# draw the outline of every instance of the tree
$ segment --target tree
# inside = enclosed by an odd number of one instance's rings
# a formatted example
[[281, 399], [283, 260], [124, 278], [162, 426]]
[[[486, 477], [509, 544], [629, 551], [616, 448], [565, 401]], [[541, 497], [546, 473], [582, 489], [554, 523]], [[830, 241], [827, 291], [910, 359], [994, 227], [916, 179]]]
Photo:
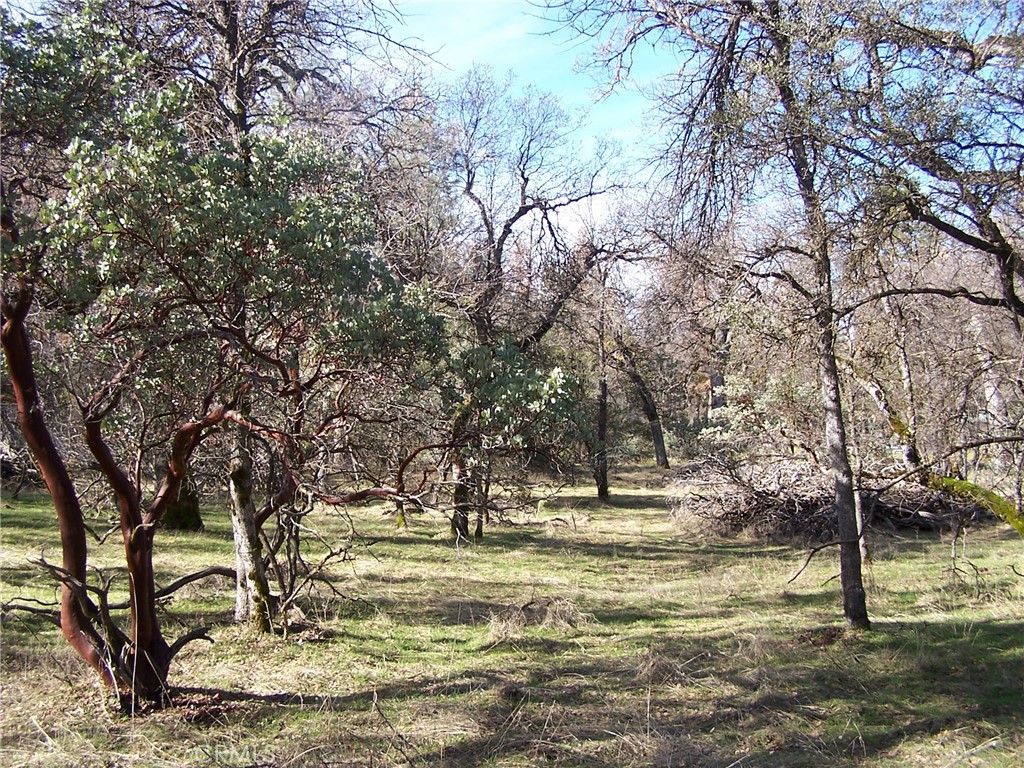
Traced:
[[[999, 307], [983, 309], [966, 302], [954, 302], [940, 294], [913, 295], [893, 288], [913, 281], [930, 282], [958, 272], [965, 288], [978, 296], [994, 285], [984, 254], [956, 247], [941, 234], [910, 221], [876, 230], [876, 221], [867, 221], [858, 239], [870, 256], [857, 262], [857, 280], [870, 282], [860, 288], [871, 297], [883, 286], [881, 299], [866, 305], [855, 302], [849, 317], [856, 331], [846, 340], [849, 350], [839, 362], [851, 381], [869, 396], [869, 412], [877, 412], [878, 430], [863, 429], [859, 439], [862, 458], [884, 464], [895, 447], [903, 463], [899, 470], [909, 479], [990, 509], [1020, 530], [1020, 513], [1004, 495], [1013, 495], [1014, 443], [1020, 441], [1021, 404], [1012, 382], [1017, 381], [1021, 352], [1012, 314]], [[883, 312], [870, 311], [880, 304]]]
[[727, 205], [759, 193], [758, 185], [771, 172], [785, 172], [795, 226], [776, 242], [766, 244], [766, 253], [805, 261], [808, 283], [791, 282], [810, 305], [818, 348], [818, 370], [826, 452], [833, 477], [838, 525], [844, 614], [851, 626], [869, 627], [862, 576], [852, 468], [849, 461], [839, 373], [836, 361], [837, 321], [835, 306], [834, 233], [839, 199], [828, 145], [821, 137], [821, 123], [828, 120], [828, 72], [815, 65], [837, 44], [839, 27], [823, 7], [781, 2], [689, 4], [658, 0], [640, 7], [630, 2], [568, 2], [559, 4], [565, 21], [586, 35], [606, 35], [610, 60], [627, 67], [631, 50], [646, 38], [672, 50], [683, 64], [662, 101], [675, 126], [669, 152], [677, 163], [676, 183], [685, 216], [710, 235]]
[[[357, 88], [354, 77], [342, 77], [342, 68], [373, 59], [378, 70], [386, 58], [383, 47], [399, 47], [387, 37], [387, 20], [393, 15], [373, 2], [346, 3], [188, 0], [181, 3], [146, 3], [133, 0], [102, 0], [96, 10], [131, 50], [147, 53], [140, 63], [149, 82], [158, 87], [170, 82], [188, 82], [191, 93], [186, 116], [194, 152], [214, 149], [237, 159], [222, 166], [240, 195], [261, 183], [264, 135], [286, 135], [298, 144], [318, 143], [338, 147], [321, 160], [340, 162], [334, 173], [354, 183], [353, 125], [371, 126], [375, 117], [397, 107], [376, 104]], [[224, 449], [237, 559], [236, 620], [269, 632], [273, 610], [263, 559], [274, 565], [274, 546], [298, 547], [298, 541], [278, 528], [265, 549], [260, 540], [262, 525], [271, 518], [294, 533], [301, 530], [291, 518], [299, 486], [292, 474], [308, 460], [296, 436], [306, 430], [309, 405], [302, 369], [313, 336], [276, 318], [269, 325], [262, 306], [249, 300], [253, 281], [263, 277], [251, 262], [251, 241], [237, 240], [238, 253], [228, 262], [234, 284], [222, 300], [235, 305], [220, 322], [233, 352], [225, 359], [239, 377], [273, 379], [280, 393], [273, 417], [253, 402], [265, 393], [248, 392], [234, 422], [235, 441]], [[262, 435], [265, 467], [254, 461], [256, 430]], [[325, 166], [310, 170], [330, 187], [332, 171]], [[317, 379], [320, 387], [339, 384], [336, 370]], [[259, 486], [273, 486], [265, 503], [257, 504]], [[280, 470], [264, 484], [256, 481], [273, 466]], [[281, 334], [271, 345], [271, 326]], [[279, 587], [291, 580], [277, 573]], [[327, 137], [327, 128], [345, 137]], [[74, 0], [67, 5], [76, 10], [82, 4]]]
[[[49, 568], [63, 583], [62, 626], [71, 644], [128, 700], [164, 701], [170, 660], [183, 643], [204, 635], [200, 629], [169, 645], [161, 636], [151, 558], [157, 525], [180, 487], [190, 458], [215, 427], [231, 421], [282, 443], [285, 468], [280, 495], [288, 496], [304, 485], [302, 441], [321, 442], [347, 413], [335, 388], [372, 370], [401, 369], [436, 346], [436, 322], [402, 289], [372, 252], [370, 217], [352, 161], [312, 142], [251, 137], [243, 157], [231, 146], [198, 150], [189, 142], [182, 117], [189, 111], [185, 89], [169, 87], [152, 94], [131, 79], [133, 70], [110, 52], [105, 34], [67, 24], [51, 31], [28, 25], [4, 41], [11, 49], [8, 82], [27, 104], [66, 104], [65, 88], [75, 87], [63, 64], [93, 59], [108, 72], [97, 112], [104, 117], [80, 132], [75, 123], [58, 127], [70, 141], [60, 187], [29, 176], [20, 185], [40, 192], [38, 209], [9, 209], [13, 225], [5, 228], [5, 259], [14, 266], [3, 288], [3, 346], [25, 436], [53, 498], [62, 535], [64, 565]], [[42, 415], [29, 332], [59, 340], [68, 373], [67, 385], [81, 414], [84, 442], [118, 506], [130, 581], [131, 629], [123, 632], [111, 616], [104, 585], [88, 584], [84, 522], [78, 492]], [[126, 456], [113, 449], [108, 434], [122, 430], [137, 435], [137, 453], [164, 453], [167, 466], [155, 488], [140, 473], [125, 471]], [[12, 143], [32, 128], [28, 123], [4, 134]], [[320, 419], [313, 430], [306, 426], [306, 415]], [[275, 403], [283, 403], [284, 421], [278, 420]], [[144, 405], [140, 420], [129, 404]]]
[[668, 469], [669, 465], [662, 422], [656, 400], [647, 380], [641, 371], [637, 355], [624, 338], [622, 333], [616, 333], [615, 342], [620, 359], [620, 365], [633, 385], [640, 400], [642, 409], [650, 430], [655, 462], [659, 468]]
[[[207, 430], [223, 420], [232, 400], [217, 402], [219, 391], [210, 389], [194, 417], [181, 419], [166, 437], [167, 463], [160, 486], [146, 507], [126, 473], [118, 465], [103, 434], [103, 420], [114, 408], [128, 376], [157, 345], [140, 347], [107, 371], [107, 381], [78, 397], [84, 428], [81, 436], [116, 499], [130, 582], [131, 625], [127, 633], [111, 621], [105, 588], [88, 585], [85, 525], [79, 495], [42, 411], [29, 328], [37, 302], [66, 329], [77, 320], [86, 320], [90, 305], [100, 297], [96, 278], [103, 267], [71, 257], [64, 264], [54, 246], [75, 233], [56, 233], [63, 227], [58, 215], [76, 201], [76, 182], [61, 182], [61, 172], [76, 173], [57, 152], [69, 139], [90, 148], [107, 135], [103, 128], [150, 120], [159, 105], [144, 101], [124, 108], [123, 100], [131, 90], [130, 57], [84, 19], [68, 21], [56, 28], [15, 21], [4, 13], [4, 91], [11, 109], [4, 131], [4, 248], [6, 265], [2, 302], [3, 321], [2, 340], [10, 384], [16, 400], [21, 431], [51, 495], [57, 517], [63, 557], [61, 566], [45, 564], [62, 584], [61, 629], [74, 650], [126, 699], [163, 699], [168, 666], [175, 653], [188, 641], [204, 635], [205, 630], [190, 632], [171, 645], [162, 636], [157, 618], [152, 563], [152, 530], [179, 488], [188, 458]], [[84, 82], [70, 74], [84, 61], [93, 76]], [[124, 323], [120, 330], [132, 333], [132, 323]]]
[[371, 0], [332, 2], [328, 0], [187, 0], [180, 2], [146, 2], [138, 0], [59, 0], [59, 7], [75, 13], [88, 6], [132, 51], [146, 51], [146, 75], [155, 88], [176, 80], [190, 82], [196, 91], [189, 120], [194, 130], [209, 141], [224, 137], [224, 128], [236, 143], [260, 126], [267, 126], [283, 115], [295, 118], [336, 119], [337, 124], [347, 128], [365, 118], [365, 96], [340, 74], [370, 60], [378, 70], [386, 63], [388, 49], [411, 50], [390, 39], [387, 26], [397, 18], [396, 12]]
[[[539, 358], [541, 343], [593, 268], [612, 253], [601, 243], [573, 242], [566, 219], [580, 204], [605, 192], [602, 158], [589, 161], [577, 157], [570, 139], [571, 123], [553, 95], [527, 89], [520, 95], [513, 92], [511, 80], [498, 81], [484, 68], [476, 68], [454, 83], [438, 108], [437, 125], [447, 145], [447, 172], [461, 198], [460, 247], [446, 267], [451, 277], [444, 290], [467, 327], [453, 329], [453, 335], [469, 349], [463, 360], [490, 361], [508, 359], [513, 348], [523, 360]], [[466, 509], [466, 498], [475, 497], [480, 505], [486, 505], [487, 441], [474, 425], [480, 416], [474, 409], [486, 406], [491, 394], [462, 389], [449, 418], [452, 462], [458, 508]], [[462, 384], [487, 381], [487, 368], [459, 378]], [[453, 520], [453, 533], [459, 536], [465, 516], [457, 510]], [[538, 369], [534, 375], [544, 378], [555, 373]], [[528, 407], [529, 398], [518, 407]]]
[[835, 145], [877, 174], [891, 213], [929, 227], [959, 246], [974, 249], [990, 260], [997, 303], [1012, 313], [1020, 334], [1024, 307], [1019, 286], [1024, 280], [1024, 268], [1017, 233], [1021, 216], [1023, 127], [1019, 121], [1022, 102], [1024, 39], [1019, 30], [1019, 10], [1006, 3], [986, 0], [969, 6], [952, 3], [872, 5], [853, 9], [848, 19], [857, 48], [856, 66], [847, 66], [835, 85], [842, 98], [844, 137], [835, 136]]

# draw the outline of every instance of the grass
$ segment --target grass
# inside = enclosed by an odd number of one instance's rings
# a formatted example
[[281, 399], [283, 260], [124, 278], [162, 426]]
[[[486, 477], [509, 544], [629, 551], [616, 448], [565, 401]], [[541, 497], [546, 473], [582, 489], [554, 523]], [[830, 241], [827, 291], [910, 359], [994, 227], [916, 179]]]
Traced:
[[[794, 584], [786, 583], [804, 561], [805, 550], [746, 541], [686, 540], [670, 524], [665, 494], [633, 478], [613, 490], [615, 504], [599, 506], [586, 488], [575, 488], [510, 527], [492, 527], [481, 543], [458, 548], [442, 537], [447, 521], [421, 516], [402, 532], [375, 506], [349, 510], [362, 538], [355, 542], [353, 560], [333, 566], [331, 583], [342, 592], [304, 606], [312, 627], [285, 637], [254, 637], [231, 625], [232, 586], [219, 577], [189, 588], [169, 606], [164, 623], [170, 638], [200, 623], [214, 623], [215, 645], [190, 644], [174, 663], [177, 706], [130, 720], [109, 708], [94, 679], [49, 624], [23, 613], [8, 613], [3, 622], [0, 764], [12, 766], [715, 766], [1018, 766], [1024, 754], [1024, 582], [1010, 568], [1024, 560], [1020, 537], [1005, 525], [971, 532], [959, 573], [950, 571], [951, 541], [934, 535], [876, 539], [867, 573], [873, 632], [855, 632], [842, 625], [834, 553], [821, 552]], [[2, 593], [5, 601], [16, 595], [52, 600], [54, 590], [25, 559], [44, 553], [57, 560], [56, 540], [44, 500], [5, 502], [2, 511]], [[158, 579], [166, 582], [187, 571], [233, 560], [227, 515], [208, 512], [205, 534], [160, 533], [157, 542]], [[121, 546], [112, 539], [92, 552], [94, 564], [117, 568]], [[347, 520], [325, 512], [314, 522], [340, 535], [349, 529]]]

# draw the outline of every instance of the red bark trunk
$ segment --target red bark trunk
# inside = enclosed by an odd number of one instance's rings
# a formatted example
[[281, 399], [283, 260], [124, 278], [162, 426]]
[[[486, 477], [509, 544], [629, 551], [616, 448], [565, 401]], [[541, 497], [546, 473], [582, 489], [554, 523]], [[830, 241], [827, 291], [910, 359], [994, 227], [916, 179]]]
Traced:
[[128, 573], [131, 621], [131, 649], [128, 662], [131, 677], [128, 683], [135, 696], [151, 701], [162, 701], [166, 687], [171, 656], [170, 649], [161, 632], [157, 615], [155, 595], [156, 589], [152, 564], [153, 526], [144, 524], [140, 502], [134, 486], [115, 460], [102, 436], [100, 420], [86, 420], [86, 442], [117, 498]]
[[[87, 542], [83, 515], [74, 485], [44, 419], [34, 374], [30, 339], [24, 323], [34, 298], [28, 289], [24, 289], [13, 304], [4, 299], [1, 339], [11, 388], [15, 396], [20, 428], [50, 494], [57, 518], [62, 548], [62, 565], [67, 574], [82, 584], [86, 584]], [[108, 685], [113, 686], [115, 681], [105, 656], [105, 644], [88, 617], [83, 606], [68, 584], [63, 584], [61, 601], [61, 627], [66, 639], [80, 656], [99, 673]]]

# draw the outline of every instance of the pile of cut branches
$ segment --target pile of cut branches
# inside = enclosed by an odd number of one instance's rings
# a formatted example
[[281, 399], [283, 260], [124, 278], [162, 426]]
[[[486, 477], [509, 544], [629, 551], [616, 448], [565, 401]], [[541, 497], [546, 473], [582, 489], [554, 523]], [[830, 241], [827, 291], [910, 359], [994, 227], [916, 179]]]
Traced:
[[881, 495], [862, 493], [865, 522], [869, 528], [885, 530], [910, 529], [933, 531], [957, 531], [972, 523], [996, 520], [995, 516], [988, 508], [941, 491], [937, 491], [913, 482], [908, 482], [887, 490]]
[[[821, 543], [838, 538], [833, 503], [833, 489], [830, 476], [810, 464], [789, 459], [766, 463], [738, 462], [714, 456], [682, 466], [675, 481], [678, 499], [672, 511], [673, 518], [683, 530], [698, 536], [730, 536], [743, 535], [769, 542]], [[982, 507], [945, 493], [907, 482], [878, 494], [864, 490], [860, 495], [866, 526], [878, 530], [914, 529], [936, 531], [958, 530], [971, 522], [994, 519], [991, 513]]]

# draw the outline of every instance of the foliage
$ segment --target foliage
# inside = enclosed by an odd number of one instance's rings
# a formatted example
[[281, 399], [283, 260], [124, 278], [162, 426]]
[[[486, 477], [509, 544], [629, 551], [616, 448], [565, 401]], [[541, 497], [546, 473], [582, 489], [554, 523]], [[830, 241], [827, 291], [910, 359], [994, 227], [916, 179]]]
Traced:
[[[46, 161], [54, 162], [75, 136], [104, 142], [119, 125], [119, 105], [139, 85], [134, 75], [141, 57], [120, 43], [111, 28], [96, 24], [96, 15], [89, 6], [80, 14], [65, 16], [54, 26], [21, 17], [5, 5], [0, 11], [0, 45], [4, 119], [4, 172], [7, 194], [15, 195], [26, 191], [33, 196], [42, 193], [33, 174], [47, 173], [46, 182], [56, 182], [59, 176], [57, 169], [46, 167]], [[4, 202], [13, 206], [13, 199]]]
[[[62, 362], [76, 391], [89, 393], [114, 376], [148, 412], [175, 418], [201, 400], [209, 386], [223, 387], [225, 375], [236, 380], [285, 362], [327, 383], [356, 366], [404, 364], [413, 357], [431, 357], [441, 340], [438, 325], [413, 292], [407, 295], [372, 251], [370, 211], [359, 193], [359, 176], [345, 159], [311, 143], [266, 138], [252, 142], [244, 159], [229, 146], [198, 154], [189, 147], [182, 127], [166, 119], [185, 104], [185, 92], [163, 93], [127, 108], [120, 118], [127, 140], [107, 149], [85, 140], [72, 143], [67, 197], [50, 203], [41, 216], [48, 246], [40, 266], [43, 302], [68, 309], [47, 315], [62, 338]], [[140, 414], [127, 412], [120, 428], [130, 429]]]
[[573, 439], [572, 427], [579, 419], [575, 380], [558, 366], [546, 370], [526, 356], [512, 340], [507, 339], [495, 346], [477, 346], [464, 351], [452, 361], [453, 386], [446, 388], [444, 400], [447, 408], [462, 409], [476, 414], [474, 425], [479, 432], [481, 448], [487, 451], [505, 451], [545, 445], [554, 448], [563, 447]]

